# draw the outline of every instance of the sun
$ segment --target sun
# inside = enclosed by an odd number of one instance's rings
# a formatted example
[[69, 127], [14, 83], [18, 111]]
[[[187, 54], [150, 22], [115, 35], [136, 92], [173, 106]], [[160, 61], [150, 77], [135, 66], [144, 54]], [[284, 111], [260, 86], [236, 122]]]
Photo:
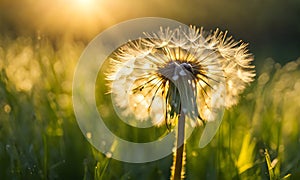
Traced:
[[75, 0], [71, 1], [69, 0], [71, 6], [70, 6], [72, 10], [78, 14], [83, 17], [88, 17], [93, 16], [94, 12], [95, 14], [98, 8], [99, 10], [100, 5], [99, 0]]
[[76, 3], [80, 6], [88, 7], [89, 5], [89, 7], [93, 5], [91, 4], [93, 4], [95, 0], [76, 0]]
[[77, 1], [73, 1], [75, 2], [74, 5], [78, 7], [76, 8], [83, 9], [92, 9], [95, 4], [95, 1], [97, 0], [75, 0]]

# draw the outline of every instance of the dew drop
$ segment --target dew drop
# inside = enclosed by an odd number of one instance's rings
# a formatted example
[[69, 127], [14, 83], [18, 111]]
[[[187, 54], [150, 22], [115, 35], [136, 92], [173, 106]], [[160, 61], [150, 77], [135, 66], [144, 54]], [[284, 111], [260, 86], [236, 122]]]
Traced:
[[185, 71], [183, 69], [178, 73], [182, 76], [183, 76], [187, 75]]
[[193, 157], [197, 157], [198, 155], [197, 151], [192, 151], [192, 155]]
[[11, 111], [11, 106], [7, 104], [5, 105], [4, 106], [4, 110], [6, 113], [10, 113]]
[[179, 76], [177, 74], [172, 77], [172, 78], [174, 81], [178, 80]]
[[110, 152], [106, 152], [105, 154], [107, 158], [111, 158], [112, 157], [112, 153]]
[[91, 132], [87, 132], [86, 135], [87, 138], [90, 139], [92, 138], [92, 133]]

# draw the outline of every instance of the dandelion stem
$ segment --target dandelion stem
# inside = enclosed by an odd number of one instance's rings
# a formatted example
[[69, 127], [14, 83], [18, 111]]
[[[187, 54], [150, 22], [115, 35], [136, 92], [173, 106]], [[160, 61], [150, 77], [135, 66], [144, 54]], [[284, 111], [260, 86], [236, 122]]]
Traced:
[[185, 143], [184, 145], [185, 127], [185, 115], [181, 109], [181, 112], [178, 119], [178, 126], [177, 139], [176, 148], [177, 148], [175, 153], [173, 165], [173, 177], [170, 178], [173, 180], [181, 180], [184, 176], [183, 167], [184, 169], [185, 160], [184, 153], [184, 149]]

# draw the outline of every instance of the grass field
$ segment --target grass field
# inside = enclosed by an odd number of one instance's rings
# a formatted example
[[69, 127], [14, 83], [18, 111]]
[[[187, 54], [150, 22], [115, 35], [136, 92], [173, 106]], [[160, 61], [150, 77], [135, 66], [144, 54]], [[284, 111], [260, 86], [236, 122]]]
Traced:
[[[139, 164], [132, 164], [117, 161], [99, 152], [90, 145], [80, 131], [75, 118], [72, 105], [72, 79], [76, 64], [86, 44], [79, 41], [67, 40], [61, 40], [54, 43], [46, 38], [40, 37], [32, 38], [20, 37], [16, 39], [1, 37], [0, 42], [0, 179], [143, 179], [168, 179], [170, 175], [170, 168], [172, 164], [172, 155], [154, 162]], [[187, 143], [186, 179], [192, 180], [199, 179], [300, 179], [300, 60], [300, 59], [281, 65], [270, 59], [258, 59], [264, 62], [259, 68], [255, 82], [250, 85], [243, 95], [238, 105], [226, 111], [221, 127], [212, 142], [205, 148], [199, 149], [198, 144], [202, 129], [196, 129]], [[150, 133], [131, 129], [123, 125], [117, 125], [114, 114], [107, 114], [109, 125], [125, 137], [137, 142], [154, 139], [155, 133]], [[105, 89], [103, 79], [97, 83], [98, 88]], [[99, 104], [107, 100], [109, 96], [98, 97]], [[161, 132], [161, 128], [152, 132]]]

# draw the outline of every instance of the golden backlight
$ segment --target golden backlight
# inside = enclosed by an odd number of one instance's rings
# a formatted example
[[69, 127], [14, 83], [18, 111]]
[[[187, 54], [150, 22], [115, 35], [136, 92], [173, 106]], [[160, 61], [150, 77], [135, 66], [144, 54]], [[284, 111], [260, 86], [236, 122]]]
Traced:
[[76, 0], [75, 2], [82, 6], [91, 6], [94, 2], [96, 0]]
[[80, 13], [95, 13], [92, 11], [95, 11], [98, 7], [99, 9], [100, 5], [99, 0], [76, 0], [72, 1], [68, 0], [68, 3], [72, 4], [72, 5], [74, 9], [75, 10], [76, 10]]

